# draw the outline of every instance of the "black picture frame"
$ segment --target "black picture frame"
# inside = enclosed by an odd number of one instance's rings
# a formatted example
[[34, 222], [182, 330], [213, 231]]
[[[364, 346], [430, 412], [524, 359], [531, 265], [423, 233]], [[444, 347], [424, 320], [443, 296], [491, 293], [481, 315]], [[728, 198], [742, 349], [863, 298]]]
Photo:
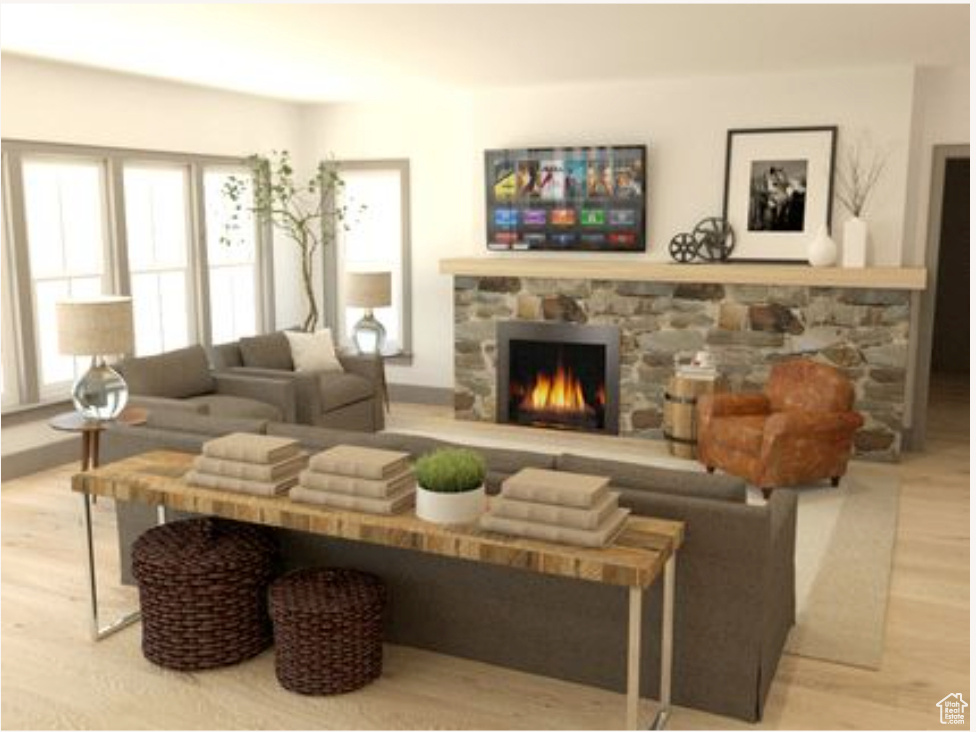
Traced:
[[[727, 136], [724, 181], [723, 216], [735, 230], [736, 244], [729, 261], [792, 264], [807, 263], [806, 247], [822, 224], [831, 229], [838, 126], [834, 125], [746, 128], [728, 129]], [[762, 191], [757, 190], [756, 180], [760, 169], [772, 189], [785, 195], [786, 215], [782, 214], [783, 207], [761, 201]], [[785, 194], [798, 179], [802, 181], [802, 200], [797, 204], [795, 193]], [[784, 184], [775, 186], [769, 182], [771, 175]]]

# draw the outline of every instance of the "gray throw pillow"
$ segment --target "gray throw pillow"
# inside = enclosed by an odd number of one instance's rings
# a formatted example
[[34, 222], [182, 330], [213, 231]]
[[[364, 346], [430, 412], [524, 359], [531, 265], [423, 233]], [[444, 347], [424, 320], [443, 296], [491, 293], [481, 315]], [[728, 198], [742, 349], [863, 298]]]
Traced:
[[293, 371], [294, 366], [288, 341], [283, 332], [276, 332], [271, 334], [242, 338], [239, 343], [242, 362], [245, 367]]

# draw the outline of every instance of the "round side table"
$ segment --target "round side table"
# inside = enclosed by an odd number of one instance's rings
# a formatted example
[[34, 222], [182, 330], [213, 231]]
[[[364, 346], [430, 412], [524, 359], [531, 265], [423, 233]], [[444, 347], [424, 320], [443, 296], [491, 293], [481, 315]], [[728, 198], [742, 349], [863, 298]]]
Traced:
[[53, 429], [66, 432], [80, 433], [82, 438], [81, 470], [86, 471], [99, 466], [100, 435], [110, 422], [115, 422], [130, 425], [140, 425], [145, 423], [148, 415], [145, 409], [134, 407], [124, 409], [114, 420], [103, 421], [86, 419], [76, 412], [69, 412], [57, 415], [49, 420], [49, 424]]

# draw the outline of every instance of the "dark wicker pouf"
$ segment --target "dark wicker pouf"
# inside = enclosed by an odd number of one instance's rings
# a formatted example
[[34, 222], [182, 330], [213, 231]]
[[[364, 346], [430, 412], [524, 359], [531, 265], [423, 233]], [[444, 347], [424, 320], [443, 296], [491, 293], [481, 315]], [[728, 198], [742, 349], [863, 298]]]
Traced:
[[266, 593], [273, 576], [276, 549], [274, 541], [267, 531], [255, 526], [214, 518], [201, 518], [170, 523], [149, 530], [136, 541], [133, 548], [133, 573], [138, 583], [143, 627], [142, 647], [145, 658], [158, 665], [181, 671], [200, 670], [238, 663], [259, 653], [271, 644], [272, 634], [266, 607]]
[[382, 617], [385, 600], [385, 589], [379, 577], [362, 572], [340, 569], [308, 569], [293, 572], [275, 581], [269, 590], [269, 606], [274, 630], [276, 675], [282, 687], [301, 694], [322, 695], [346, 693], [362, 687], [379, 677], [382, 671]]

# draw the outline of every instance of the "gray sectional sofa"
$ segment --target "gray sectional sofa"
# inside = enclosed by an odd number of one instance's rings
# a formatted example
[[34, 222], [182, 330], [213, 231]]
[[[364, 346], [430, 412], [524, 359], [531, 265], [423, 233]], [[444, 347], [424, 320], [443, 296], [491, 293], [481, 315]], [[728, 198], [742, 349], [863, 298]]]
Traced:
[[202, 346], [196, 345], [160, 354], [123, 360], [115, 366], [128, 385], [131, 405], [153, 410], [177, 410], [226, 418], [250, 418], [324, 426], [371, 432], [383, 429], [385, 380], [382, 359], [348, 354], [339, 354], [342, 371], [318, 372], [295, 372], [287, 339], [282, 331], [215, 346], [209, 356]]
[[[673, 698], [677, 704], [752, 721], [759, 720], [787, 635], [794, 622], [794, 567], [796, 495], [790, 490], [777, 491], [766, 505], [746, 505], [744, 482], [728, 477], [661, 469], [570, 454], [555, 455], [477, 447], [489, 466], [488, 487], [494, 490], [505, 477], [526, 466], [609, 475], [622, 494], [622, 502], [636, 513], [686, 521], [687, 539], [677, 558]], [[314, 565], [349, 566], [376, 573], [385, 580], [391, 594], [385, 635], [389, 641], [623, 692], [625, 681], [626, 593], [623, 589], [284, 530], [279, 534], [285, 566]], [[232, 431], [247, 431], [294, 437], [312, 451], [343, 443], [405, 450], [416, 456], [446, 443], [425, 437], [394, 433], [365, 434], [263, 420], [224, 420], [198, 415], [158, 412], [143, 427], [114, 426], [104, 434], [102, 449], [105, 462], [159, 447], [197, 453], [205, 439]], [[659, 676], [661, 591], [658, 583], [644, 604], [642, 694], [653, 698], [657, 695]], [[124, 558], [137, 535], [153, 524], [154, 511], [140, 504], [119, 504], [120, 545]]]

